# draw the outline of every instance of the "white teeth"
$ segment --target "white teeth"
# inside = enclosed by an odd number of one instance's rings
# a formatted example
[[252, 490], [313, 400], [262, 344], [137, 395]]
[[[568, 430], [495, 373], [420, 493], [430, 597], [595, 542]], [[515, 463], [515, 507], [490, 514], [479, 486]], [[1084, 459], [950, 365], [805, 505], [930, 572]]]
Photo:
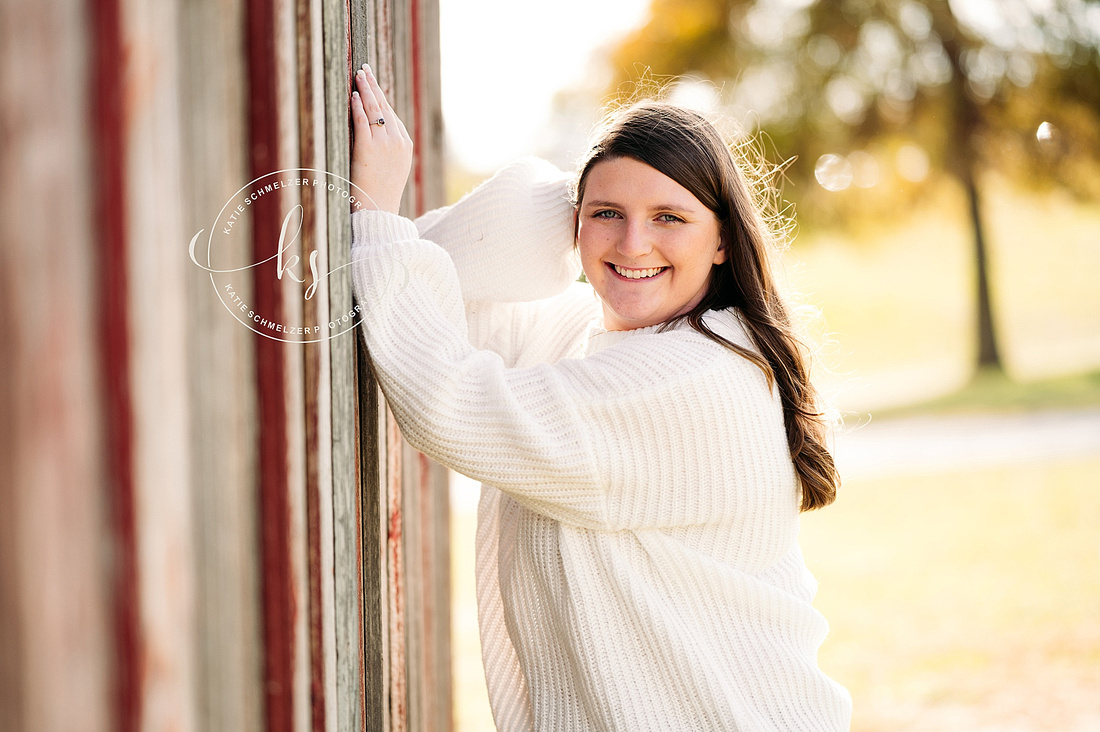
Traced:
[[614, 264], [613, 266], [616, 272], [621, 275], [630, 279], [642, 279], [654, 276], [666, 268], [661, 267], [646, 269], [627, 269]]

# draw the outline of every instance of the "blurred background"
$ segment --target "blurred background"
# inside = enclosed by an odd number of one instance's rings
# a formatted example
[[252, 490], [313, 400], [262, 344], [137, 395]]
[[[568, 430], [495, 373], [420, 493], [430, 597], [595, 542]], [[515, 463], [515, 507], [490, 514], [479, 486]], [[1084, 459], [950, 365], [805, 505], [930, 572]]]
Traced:
[[[442, 84], [451, 201], [515, 156], [535, 153], [571, 170], [606, 102], [658, 84], [672, 100], [701, 110], [773, 172], [767, 180], [781, 190], [783, 214], [794, 221], [781, 267], [793, 297], [805, 307], [819, 362], [818, 384], [843, 418], [834, 444], [844, 479], [837, 503], [803, 518], [802, 549], [821, 586], [816, 603], [832, 624], [819, 663], [854, 694], [853, 730], [1100, 730], [1095, 680], [1100, 660], [1100, 223], [1100, 2], [1077, 0], [636, 0], [534, 4], [487, 0], [441, 0]], [[459, 730], [489, 729], [473, 596], [473, 541], [477, 487], [452, 478], [455, 716]]]

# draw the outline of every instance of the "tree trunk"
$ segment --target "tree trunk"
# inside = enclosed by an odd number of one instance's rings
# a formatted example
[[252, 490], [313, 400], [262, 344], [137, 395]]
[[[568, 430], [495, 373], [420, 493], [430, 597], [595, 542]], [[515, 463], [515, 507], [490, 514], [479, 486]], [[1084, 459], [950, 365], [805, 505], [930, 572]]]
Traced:
[[1004, 371], [993, 321], [988, 269], [988, 260], [983, 226], [981, 218], [981, 201], [972, 171], [968, 171], [963, 182], [968, 200], [973, 236], [975, 272], [976, 276], [977, 336], [978, 340], [977, 365], [979, 369], [994, 369]]
[[[966, 73], [962, 61], [963, 50], [952, 33], [942, 33], [944, 47], [954, 72], [951, 86], [954, 105], [954, 120], [953, 151], [949, 151], [948, 165], [963, 187], [967, 197], [973, 235], [976, 282], [976, 302], [977, 368], [983, 370], [1004, 371], [993, 320], [986, 245], [981, 215], [981, 201], [975, 178], [975, 173], [979, 156], [976, 146], [977, 135], [982, 123], [980, 110], [968, 93]], [[941, 18], [939, 30], [944, 31], [945, 20]]]

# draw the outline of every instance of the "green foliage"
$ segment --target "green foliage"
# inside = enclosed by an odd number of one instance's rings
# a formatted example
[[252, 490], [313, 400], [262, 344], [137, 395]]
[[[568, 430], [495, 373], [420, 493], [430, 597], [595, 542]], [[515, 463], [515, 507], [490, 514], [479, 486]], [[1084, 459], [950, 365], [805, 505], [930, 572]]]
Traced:
[[[976, 15], [973, 4], [920, 0], [653, 0], [649, 21], [621, 43], [610, 57], [617, 84], [647, 72], [653, 78], [692, 76], [712, 80], [721, 90], [721, 104], [735, 117], [756, 121], [783, 157], [797, 157], [787, 172], [791, 185], [784, 193], [798, 204], [803, 221], [829, 223], [876, 211], [889, 215], [923, 195], [926, 186], [945, 173], [966, 182], [979, 170], [999, 170], [1018, 180], [1066, 187], [1081, 196], [1100, 197], [1100, 26], [1098, 4], [1084, 0], [1054, 0], [1045, 11], [1024, 2], [988, 4]], [[833, 170], [816, 171], [824, 155], [832, 155]]]

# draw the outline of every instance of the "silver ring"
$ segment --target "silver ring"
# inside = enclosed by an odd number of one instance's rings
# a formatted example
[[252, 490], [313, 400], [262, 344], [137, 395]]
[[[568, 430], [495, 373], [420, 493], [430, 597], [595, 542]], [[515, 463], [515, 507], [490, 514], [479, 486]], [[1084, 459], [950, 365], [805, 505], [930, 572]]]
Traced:
[[379, 118], [375, 121], [373, 121], [368, 124], [370, 125], [375, 125], [382, 126], [386, 123], [385, 122], [384, 118]]

